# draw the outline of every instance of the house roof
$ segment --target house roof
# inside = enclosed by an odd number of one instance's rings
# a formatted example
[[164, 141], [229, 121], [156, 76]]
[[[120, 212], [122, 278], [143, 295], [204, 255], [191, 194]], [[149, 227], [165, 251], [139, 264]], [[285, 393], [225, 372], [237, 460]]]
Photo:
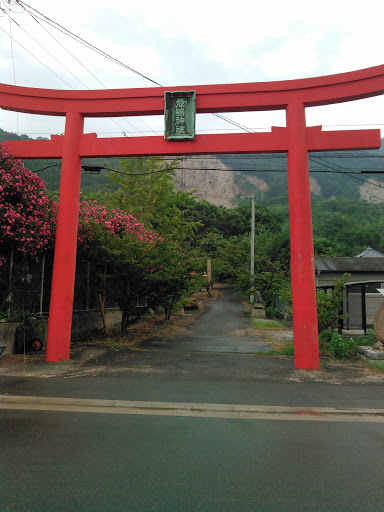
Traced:
[[383, 257], [315, 257], [315, 270], [322, 272], [380, 272], [384, 273], [384, 262]]
[[368, 247], [366, 250], [354, 257], [361, 258], [369, 258], [384, 257], [384, 254], [371, 248], [372, 247]]

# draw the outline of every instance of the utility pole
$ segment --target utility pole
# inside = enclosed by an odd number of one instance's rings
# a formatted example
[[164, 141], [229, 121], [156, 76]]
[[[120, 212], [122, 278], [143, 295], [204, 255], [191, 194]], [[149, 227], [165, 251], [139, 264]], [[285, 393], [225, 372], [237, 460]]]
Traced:
[[253, 303], [254, 301], [254, 261], [255, 239], [255, 196], [253, 193], [252, 198], [252, 203], [251, 226], [251, 260], [250, 265], [251, 283], [251, 287], [250, 302]]
[[254, 301], [254, 260], [255, 238], [255, 193], [251, 196], [241, 196], [241, 199], [245, 198], [249, 199], [250, 197], [252, 200], [251, 223], [251, 252], [250, 273], [251, 291], [250, 298], [250, 302], [253, 303]]
[[212, 276], [211, 263], [211, 258], [207, 259], [207, 287], [208, 297], [211, 297]]

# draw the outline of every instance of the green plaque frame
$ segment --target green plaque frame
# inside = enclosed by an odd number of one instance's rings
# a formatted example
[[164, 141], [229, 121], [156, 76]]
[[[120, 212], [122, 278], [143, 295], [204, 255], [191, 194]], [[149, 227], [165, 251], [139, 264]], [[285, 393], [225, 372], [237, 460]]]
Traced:
[[196, 91], [166, 91], [164, 95], [165, 103], [164, 118], [165, 116], [165, 131], [164, 138], [167, 140], [191, 140], [195, 139], [196, 98]]

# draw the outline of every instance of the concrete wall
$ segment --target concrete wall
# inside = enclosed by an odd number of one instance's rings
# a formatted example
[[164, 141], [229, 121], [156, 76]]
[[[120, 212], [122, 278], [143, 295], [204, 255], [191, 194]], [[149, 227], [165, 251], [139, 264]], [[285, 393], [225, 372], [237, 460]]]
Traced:
[[6, 349], [2, 353], [3, 355], [16, 353], [16, 329], [19, 324], [17, 323], [0, 323], [0, 345], [5, 345]]
[[[349, 292], [349, 319], [344, 320], [344, 325], [345, 329], [349, 325], [350, 328], [361, 328], [362, 324], [362, 317], [361, 294], [359, 290], [357, 293], [355, 288], [354, 290]], [[379, 293], [366, 293], [366, 320], [368, 328], [373, 326], [373, 320], [380, 305], [384, 300], [384, 296]], [[384, 271], [382, 272], [354, 272], [348, 280], [347, 283], [364, 282], [378, 282], [384, 283]], [[343, 277], [343, 273], [331, 272], [324, 271], [319, 274], [316, 272], [316, 286], [331, 286], [334, 280]], [[346, 299], [344, 299], [344, 313], [347, 313], [347, 308]]]
[[[362, 282], [368, 281], [373, 282], [380, 282], [384, 283], [384, 269], [383, 272], [354, 272], [348, 280], [347, 283]], [[325, 272], [325, 271], [318, 274], [316, 271], [316, 286], [332, 286], [334, 279], [339, 279], [343, 277], [344, 273], [332, 272]], [[384, 266], [384, 259], [383, 261], [383, 268]]]
[[[361, 328], [362, 324], [362, 316], [361, 293], [348, 293], [349, 303], [349, 327], [354, 328]], [[374, 318], [378, 309], [380, 305], [384, 300], [384, 296], [378, 293], [377, 294], [371, 293], [366, 293], [366, 321], [368, 327], [372, 327]], [[344, 313], [347, 313], [347, 307], [346, 300], [344, 300]], [[348, 325], [348, 318], [344, 322], [344, 326], [347, 327]]]
[[[82, 314], [74, 314], [72, 321], [72, 337], [73, 339], [84, 335], [95, 330], [103, 328], [103, 322], [100, 312], [85, 312]], [[19, 323], [0, 323], [0, 345], [6, 345], [3, 355], [16, 353], [16, 331]], [[108, 327], [121, 323], [121, 314], [120, 310], [105, 310], [106, 322]], [[46, 344], [47, 318], [44, 318], [41, 327], [43, 328], [43, 332], [38, 332], [38, 337], [43, 339]]]
[[[97, 329], [101, 329], [104, 327], [101, 314], [100, 312], [84, 312], [84, 314], [74, 314], [72, 321], [72, 338], [76, 338], [81, 336], [87, 333]], [[121, 323], [122, 315], [120, 310], [105, 310], [106, 322], [108, 327]]]

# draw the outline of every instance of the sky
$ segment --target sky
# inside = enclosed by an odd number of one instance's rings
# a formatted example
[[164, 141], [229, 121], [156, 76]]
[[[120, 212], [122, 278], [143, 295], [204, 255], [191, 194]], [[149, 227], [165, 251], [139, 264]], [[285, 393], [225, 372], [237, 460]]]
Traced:
[[[31, 87], [57, 89], [84, 89], [152, 87], [153, 83], [88, 49], [41, 20], [42, 14], [144, 75], [165, 86], [275, 81], [320, 76], [352, 71], [382, 64], [384, 60], [382, 48], [384, 8], [382, 2], [371, 0], [360, 3], [340, 0], [313, 2], [299, 0], [266, 2], [246, 1], [227, 2], [212, 0], [183, 2], [174, 0], [130, 2], [126, 0], [67, 0], [63, 2], [48, 0], [28, 0], [26, 11], [14, 0], [0, 0], [0, 83]], [[323, 125], [324, 129], [381, 128], [384, 138], [384, 96], [331, 106], [306, 108], [307, 125]], [[85, 132], [96, 132], [100, 136], [121, 136], [123, 132], [130, 136], [145, 136], [163, 133], [163, 116], [143, 118], [105, 119], [86, 119]], [[19, 114], [0, 110], [0, 129], [27, 134], [34, 137], [64, 132], [64, 118]], [[250, 113], [232, 113], [225, 116], [256, 131], [267, 131], [272, 125], [285, 126], [284, 111]], [[197, 116], [197, 132], [223, 133], [237, 131], [234, 126], [209, 114]], [[38, 11], [34, 18], [29, 13], [30, 7]]]

